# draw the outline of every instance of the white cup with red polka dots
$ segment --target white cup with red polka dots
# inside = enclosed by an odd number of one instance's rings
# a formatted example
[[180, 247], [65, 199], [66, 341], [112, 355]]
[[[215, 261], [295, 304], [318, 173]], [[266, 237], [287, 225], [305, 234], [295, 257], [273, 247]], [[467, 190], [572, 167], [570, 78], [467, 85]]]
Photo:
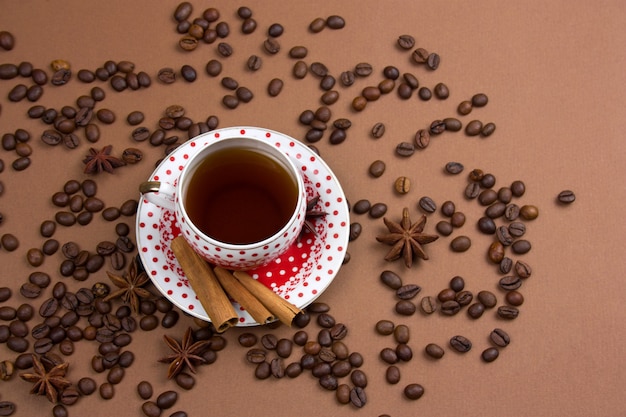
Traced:
[[140, 191], [146, 200], [164, 209], [174, 211], [182, 236], [200, 256], [212, 264], [234, 270], [245, 270], [260, 267], [279, 257], [294, 244], [302, 229], [306, 214], [306, 189], [302, 177], [291, 158], [266, 138], [243, 134], [248, 130], [227, 128], [222, 133], [215, 131], [195, 137], [196, 150], [188, 155], [187, 163], [180, 167], [181, 172], [175, 183], [155, 181], [148, 181], [140, 184]]

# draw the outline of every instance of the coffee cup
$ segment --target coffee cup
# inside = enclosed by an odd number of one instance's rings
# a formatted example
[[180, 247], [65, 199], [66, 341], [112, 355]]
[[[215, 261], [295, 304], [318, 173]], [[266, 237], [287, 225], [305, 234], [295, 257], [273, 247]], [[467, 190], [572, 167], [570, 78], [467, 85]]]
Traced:
[[302, 176], [288, 155], [272, 143], [269, 138], [246, 136], [247, 129], [225, 129], [223, 133], [214, 131], [196, 137], [193, 142], [202, 148], [190, 155], [175, 183], [148, 181], [140, 184], [140, 192], [146, 200], [164, 209], [174, 211], [182, 236], [201, 257], [212, 264], [233, 270], [247, 270], [262, 266], [281, 256], [296, 240], [304, 224], [306, 213], [306, 190]]

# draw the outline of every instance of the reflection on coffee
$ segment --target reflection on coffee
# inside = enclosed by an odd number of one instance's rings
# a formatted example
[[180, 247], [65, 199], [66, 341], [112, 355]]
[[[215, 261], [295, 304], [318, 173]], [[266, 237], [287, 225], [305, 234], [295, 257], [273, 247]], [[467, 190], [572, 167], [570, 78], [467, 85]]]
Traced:
[[190, 180], [184, 203], [188, 214], [193, 223], [205, 234], [219, 241], [234, 244], [247, 244], [261, 241], [273, 235], [285, 225], [293, 214], [298, 198], [298, 184], [282, 164], [272, 157], [252, 149], [238, 148], [220, 150], [210, 155], [198, 165]]

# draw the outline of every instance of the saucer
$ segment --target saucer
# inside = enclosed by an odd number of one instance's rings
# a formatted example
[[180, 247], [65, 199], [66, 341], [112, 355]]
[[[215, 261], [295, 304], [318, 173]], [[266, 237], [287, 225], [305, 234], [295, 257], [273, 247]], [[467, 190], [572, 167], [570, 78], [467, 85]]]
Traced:
[[[184, 143], [159, 164], [148, 180], [175, 183], [181, 171], [191, 157], [215, 138], [227, 136], [241, 136], [262, 138], [280, 149], [290, 157], [303, 176], [308, 199], [318, 196], [319, 200], [315, 209], [326, 212], [326, 216], [312, 220], [317, 233], [303, 231], [301, 237], [283, 255], [264, 266], [246, 272], [282, 297], [300, 308], [306, 307], [322, 294], [334, 279], [346, 255], [349, 232], [349, 212], [347, 202], [341, 186], [327, 164], [308, 147], [292, 138], [275, 131], [254, 127], [236, 127], [215, 130], [198, 136]], [[147, 274], [160, 292], [185, 313], [206, 321], [211, 321], [184, 274], [170, 247], [170, 243], [180, 232], [174, 212], [160, 207], [141, 197], [137, 211], [136, 234], [138, 252]], [[238, 326], [249, 326], [260, 325], [235, 300], [231, 300], [239, 317]]]

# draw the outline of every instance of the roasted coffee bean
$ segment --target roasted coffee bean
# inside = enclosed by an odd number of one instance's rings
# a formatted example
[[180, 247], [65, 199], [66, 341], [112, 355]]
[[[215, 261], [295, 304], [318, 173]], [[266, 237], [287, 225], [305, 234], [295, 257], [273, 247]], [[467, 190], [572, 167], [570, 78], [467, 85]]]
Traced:
[[[191, 82], [195, 81], [197, 77], [197, 73], [195, 69], [190, 65], [186, 64], [182, 66], [180, 71], [181, 75], [185, 81], [190, 82]], [[220, 55], [221, 54], [224, 56], [225, 51], [220, 51]], [[232, 47], [231, 49], [231, 54], [232, 52]]]
[[416, 400], [422, 397], [424, 393], [424, 389], [422, 385], [416, 383], [412, 383], [407, 385], [406, 385], [403, 391], [405, 397], [411, 400]]
[[279, 95], [282, 90], [284, 84], [282, 80], [278, 78], [273, 78], [268, 85], [267, 90], [268, 94], [272, 97], [275, 97]]
[[492, 135], [495, 131], [496, 127], [495, 123], [491, 122], [484, 124], [479, 134], [483, 137], [488, 137]]
[[388, 208], [386, 204], [382, 203], [376, 203], [372, 205], [370, 209], [369, 214], [372, 218], [379, 218], [383, 217], [386, 213]]
[[477, 199], [480, 204], [484, 206], [488, 206], [492, 204], [498, 200], [497, 192], [490, 188], [482, 191], [480, 193], [477, 198]]
[[188, 390], [192, 389], [195, 385], [196, 381], [193, 375], [190, 374], [186, 372], [181, 372], [175, 376], [175, 381], [179, 387], [183, 389]]
[[388, 347], [386, 347], [381, 350], [379, 355], [382, 360], [388, 364], [394, 364], [398, 362], [398, 358], [396, 350], [392, 348]]
[[520, 209], [518, 205], [513, 203], [511, 203], [506, 205], [504, 212], [504, 217], [509, 221], [513, 221], [517, 220], [520, 214]]
[[511, 320], [517, 318], [519, 314], [519, 310], [517, 307], [513, 306], [501, 306], [497, 308], [497, 313], [499, 317], [504, 319]]
[[445, 236], [450, 236], [454, 230], [454, 229], [450, 223], [450, 222], [444, 220], [440, 220], [435, 226], [435, 228], [440, 235]]
[[469, 136], [475, 136], [479, 135], [483, 128], [483, 125], [481, 121], [477, 120], [472, 120], [466, 125], [465, 129], [465, 133]]
[[415, 151], [415, 147], [412, 143], [408, 142], [400, 142], [396, 147], [396, 154], [403, 157], [407, 157], [412, 156]]
[[474, 95], [473, 95], [471, 99], [471, 104], [475, 107], [484, 107], [488, 102], [488, 98], [486, 94], [482, 93], [478, 93]]
[[499, 355], [499, 351], [496, 347], [491, 347], [486, 349], [481, 353], [481, 357], [484, 362], [491, 362], [495, 361], [498, 357]]
[[427, 314], [431, 314], [435, 312], [437, 309], [437, 301], [435, 297], [429, 296], [427, 296], [422, 298], [420, 302], [420, 306], [422, 311]]
[[326, 26], [331, 29], [341, 29], [346, 26], [345, 25], [345, 21], [343, 17], [336, 15], [330, 15], [326, 20]]
[[573, 191], [569, 190], [562, 190], [557, 196], [557, 201], [562, 204], [570, 204], [574, 202], [576, 198], [576, 197]]
[[265, 40], [263, 44], [264, 50], [268, 53], [272, 55], [277, 54], [280, 50], [281, 47], [279, 41], [272, 37], [270, 37]]
[[464, 252], [468, 250], [471, 246], [471, 241], [469, 237], [461, 235], [454, 238], [450, 243], [450, 248], [455, 252]]
[[393, 385], [399, 383], [399, 382], [401, 378], [401, 373], [399, 368], [395, 365], [391, 365], [387, 367], [385, 374], [385, 378], [388, 383]]
[[381, 282], [393, 290], [397, 290], [403, 286], [401, 277], [394, 272], [388, 270], [384, 270], [380, 275]]
[[510, 338], [508, 334], [503, 330], [499, 328], [495, 328], [490, 334], [490, 339], [496, 346], [501, 347], [507, 347], [510, 342]]
[[[143, 403], [141, 408], [143, 413], [146, 417], [158, 417], [161, 415], [162, 411], [154, 401], [147, 401]], [[102, 394], [102, 385], [101, 387], [101, 396]]]
[[506, 276], [502, 277], [499, 281], [499, 285], [503, 290], [508, 291], [519, 289], [522, 284], [522, 280], [519, 277], [514, 275], [509, 275], [511, 276]]
[[[9, 401], [0, 401], [0, 416], [9, 416], [14, 414], [16, 409], [17, 408], [13, 402]], [[4, 49], [9, 50], [13, 48], [11, 45], [8, 49], [4, 46], [5, 42], [1, 40], [0, 41]], [[0, 34], [3, 33], [8, 33], [6, 32], [0, 32]]]
[[384, 134], [386, 129], [384, 124], [380, 122], [378, 122], [372, 127], [371, 132], [372, 137], [377, 139], [381, 138]]
[[395, 328], [395, 326], [393, 322], [389, 320], [380, 320], [376, 323], [375, 328], [376, 332], [381, 335], [389, 335], [393, 333]]
[[284, 338], [280, 338], [282, 339], [279, 339], [276, 345], [276, 352], [279, 357], [283, 358], [287, 358], [291, 355], [293, 347], [293, 344], [291, 340]]
[[413, 88], [409, 85], [408, 84], [403, 82], [404, 83], [400, 83], [397, 89], [398, 96], [403, 99], [408, 99], [412, 96]]
[[360, 387], [355, 387], [351, 389], [350, 394], [350, 403], [354, 406], [358, 408], [362, 408], [367, 402], [367, 397], [364, 389]]
[[396, 290], [396, 295], [399, 299], [404, 300], [408, 300], [412, 299], [421, 291], [421, 287], [415, 284], [407, 284], [402, 286]]
[[513, 291], [508, 291], [506, 295], [505, 296], [505, 301], [509, 304], [516, 307], [522, 305], [524, 301], [524, 299], [523, 295], [519, 292], [515, 290], [511, 290]]
[[415, 44], [415, 40], [413, 36], [404, 34], [406, 35], [400, 35], [397, 40], [397, 42], [398, 46], [402, 49], [409, 50], [413, 48]]
[[449, 90], [447, 86], [443, 83], [440, 83], [436, 84], [433, 90], [436, 97], [440, 99], [447, 99], [449, 96]]
[[151, 383], [145, 380], [140, 382], [137, 386], [137, 391], [139, 395], [142, 399], [146, 400], [152, 397], [153, 393], [153, 388]]
[[478, 302], [471, 304], [468, 308], [468, 314], [471, 318], [476, 319], [481, 317], [484, 312], [485, 308], [485, 307], [482, 303]]
[[157, 398], [156, 401], [157, 406], [162, 410], [169, 409], [175, 404], [178, 399], [178, 392], [171, 390], [162, 392]]
[[371, 163], [369, 167], [369, 171], [370, 175], [376, 178], [380, 177], [385, 172], [386, 164], [381, 160], [377, 160]]
[[409, 178], [404, 176], [401, 176], [396, 179], [394, 183], [394, 187], [395, 191], [399, 194], [405, 194], [409, 192], [411, 183]]
[[429, 130], [425, 129], [419, 129], [415, 134], [413, 142], [415, 146], [416, 147], [420, 149], [424, 149], [429, 145], [430, 141], [430, 135]]
[[353, 99], [352, 104], [352, 108], [356, 111], [360, 111], [364, 110], [367, 105], [368, 100], [364, 97], [362, 96], [358, 96]]
[[472, 292], [466, 290], [462, 290], [464, 291], [457, 292], [455, 297], [455, 301], [459, 303], [461, 307], [467, 306], [468, 305], [472, 302], [473, 298], [473, 296]]
[[520, 208], [520, 213], [519, 213], [522, 218], [526, 220], [533, 220], [537, 218], [539, 213], [538, 209], [536, 206], [530, 205], [525, 205]]
[[437, 210], [437, 206], [433, 199], [427, 196], [423, 196], [425, 197], [421, 197], [418, 203], [419, 207], [426, 213], [433, 213]]
[[404, 362], [407, 362], [411, 360], [413, 356], [413, 354], [412, 350], [409, 345], [408, 345], [404, 343], [399, 343], [396, 347], [396, 352], [398, 359]]
[[449, 342], [451, 347], [457, 351], [457, 352], [464, 353], [468, 352], [472, 347], [472, 343], [466, 338], [464, 336], [456, 335], [451, 338]]
[[341, 73], [339, 79], [342, 85], [346, 87], [353, 85], [356, 79], [356, 74], [352, 71], [348, 70]]
[[448, 300], [441, 303], [441, 312], [446, 315], [453, 315], [457, 314], [460, 310], [461, 307], [459, 303], [455, 300]]
[[320, 17], [313, 19], [309, 25], [309, 30], [313, 33], [318, 33], [322, 31], [326, 26], [326, 20]]
[[525, 262], [517, 260], [514, 266], [515, 273], [520, 277], [523, 278], [527, 278], [531, 276], [532, 271], [530, 265]]
[[512, 251], [516, 254], [524, 254], [528, 253], [531, 249], [531, 244], [528, 240], [520, 239], [521, 240], [516, 240], [511, 246]]
[[426, 345], [425, 350], [426, 354], [431, 357], [435, 359], [440, 359], [444, 356], [445, 352], [443, 348], [440, 346], [434, 343], [430, 343]]
[[395, 307], [395, 311], [399, 314], [405, 316], [409, 316], [415, 313], [416, 309], [416, 305], [412, 302], [408, 300], [401, 300], [396, 303]]
[[416, 63], [420, 64], [424, 64], [428, 61], [429, 53], [423, 48], [417, 48], [417, 49], [413, 51], [412, 56], [413, 61]]
[[489, 291], [483, 290], [478, 293], [477, 296], [478, 301], [482, 303], [486, 308], [491, 308], [495, 307], [497, 303], [497, 300], [496, 295]]
[[354, 213], [359, 214], [364, 214], [368, 212], [371, 207], [371, 204], [369, 200], [365, 199], [360, 199], [362, 200], [359, 200], [353, 205], [352, 210]]

